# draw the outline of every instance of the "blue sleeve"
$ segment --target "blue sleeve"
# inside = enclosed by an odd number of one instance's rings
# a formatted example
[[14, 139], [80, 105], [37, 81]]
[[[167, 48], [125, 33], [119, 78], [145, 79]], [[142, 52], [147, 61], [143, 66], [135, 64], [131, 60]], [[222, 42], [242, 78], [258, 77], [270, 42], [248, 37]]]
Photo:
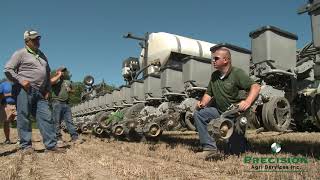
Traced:
[[2, 87], [2, 92], [3, 94], [7, 94], [12, 92], [12, 86], [10, 82], [4, 82], [3, 84], [2, 82], [3, 89]]
[[3, 94], [3, 83], [0, 83], [0, 94]]

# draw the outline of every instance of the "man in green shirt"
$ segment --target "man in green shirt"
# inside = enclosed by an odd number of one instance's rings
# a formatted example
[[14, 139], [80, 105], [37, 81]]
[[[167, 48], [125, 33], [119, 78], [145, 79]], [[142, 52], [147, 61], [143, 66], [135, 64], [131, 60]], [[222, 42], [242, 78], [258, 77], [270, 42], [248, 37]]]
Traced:
[[[246, 111], [251, 105], [257, 97], [259, 93], [260, 89], [260, 85], [254, 82], [243, 70], [238, 68], [231, 65], [231, 54], [229, 50], [225, 47], [221, 47], [212, 51], [212, 65], [217, 71], [213, 72], [206, 92], [200, 101], [197, 102], [197, 107], [199, 110], [194, 113], [195, 124], [199, 134], [200, 144], [203, 150], [203, 151], [196, 154], [202, 159], [208, 159], [218, 154], [215, 139], [209, 135], [207, 128], [207, 124], [212, 120], [220, 117], [221, 113], [227, 110], [228, 107], [233, 104], [238, 104], [240, 111]], [[248, 96], [244, 99], [240, 94], [240, 90], [244, 90], [249, 91]], [[213, 102], [211, 107], [209, 106], [209, 102]]]
[[53, 119], [56, 125], [56, 133], [58, 141], [58, 144], [62, 144], [63, 142], [62, 138], [61, 129], [60, 130], [62, 119], [65, 123], [68, 131], [71, 136], [72, 140], [71, 141], [75, 143], [82, 143], [82, 140], [79, 139], [78, 134], [75, 129], [74, 125], [72, 121], [71, 109], [69, 105], [69, 93], [73, 92], [71, 84], [69, 71], [65, 67], [61, 67], [56, 70], [56, 74], [51, 78], [52, 90], [52, 96], [51, 94], [53, 113]]

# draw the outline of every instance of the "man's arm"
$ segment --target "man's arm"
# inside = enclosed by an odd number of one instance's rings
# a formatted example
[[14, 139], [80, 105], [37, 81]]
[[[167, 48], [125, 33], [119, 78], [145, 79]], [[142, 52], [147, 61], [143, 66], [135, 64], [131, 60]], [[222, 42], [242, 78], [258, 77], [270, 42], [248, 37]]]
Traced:
[[213, 74], [212, 72], [211, 78], [209, 82], [207, 87], [208, 87], [205, 93], [201, 99], [201, 100], [197, 102], [197, 108], [202, 108], [206, 107], [211, 100], [213, 95], [212, 88], [212, 78]]
[[252, 104], [258, 96], [261, 88], [260, 89], [260, 85], [256, 83], [255, 83], [251, 85], [248, 97], [244, 100], [239, 103], [238, 106], [239, 104], [239, 109], [242, 111], [244, 111], [248, 109]]
[[43, 93], [44, 99], [48, 100], [50, 95], [51, 87], [50, 69], [50, 67], [47, 59], [45, 55], [40, 51], [40, 53], [43, 59], [47, 62], [46, 71], [46, 80], [45, 89]]
[[49, 92], [51, 91], [51, 82], [50, 73], [51, 71], [47, 58], [44, 56], [46, 59], [47, 64], [46, 69], [47, 78], [46, 85], [46, 91]]
[[6, 64], [4, 70], [4, 72], [7, 78], [13, 82], [18, 83], [23, 86], [24, 89], [27, 90], [28, 90], [30, 86], [30, 82], [29, 81], [22, 78], [17, 72], [18, 69], [20, 65], [21, 61], [21, 55], [19, 52], [15, 52]]
[[50, 80], [51, 85], [52, 85], [56, 84], [62, 75], [62, 72], [60, 71], [56, 71], [56, 73]]
[[210, 96], [206, 93], [205, 93], [201, 100], [197, 102], [197, 107], [199, 108], [203, 108], [207, 106], [210, 101], [211, 101], [212, 97]]
[[23, 79], [22, 78], [17, 72], [17, 68], [18, 69], [21, 62], [21, 55], [17, 52], [15, 52], [10, 59], [9, 59], [4, 68], [4, 72], [8, 79], [14, 82], [19, 82], [17, 83], [22, 84]]

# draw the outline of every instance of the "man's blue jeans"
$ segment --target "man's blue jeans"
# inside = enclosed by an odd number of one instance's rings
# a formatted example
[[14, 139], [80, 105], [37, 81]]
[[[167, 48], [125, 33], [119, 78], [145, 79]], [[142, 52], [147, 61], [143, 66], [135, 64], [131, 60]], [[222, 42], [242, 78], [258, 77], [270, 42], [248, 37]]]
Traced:
[[[207, 128], [207, 124], [212, 120], [220, 117], [220, 114], [216, 108], [212, 107], [207, 107], [205, 108], [194, 112], [194, 119], [196, 127], [198, 131], [200, 141], [200, 145], [201, 145], [203, 149], [210, 150], [215, 150], [217, 149], [216, 142], [209, 134]], [[235, 154], [239, 155], [240, 153], [244, 153], [249, 147], [248, 148], [248, 143], [244, 135], [245, 135], [245, 129], [243, 133], [239, 133], [235, 129], [229, 140], [224, 146], [224, 152], [227, 154]], [[228, 117], [234, 121], [235, 121], [234, 117]], [[240, 122], [236, 122], [234, 123], [238, 123]]]
[[220, 114], [216, 108], [212, 107], [207, 107], [203, 109], [201, 109], [199, 110], [194, 112], [194, 119], [197, 130], [199, 135], [200, 143], [203, 149], [210, 150], [217, 150], [217, 147], [216, 142], [209, 134], [207, 128], [208, 123], [213, 119], [221, 117], [220, 116]]
[[68, 131], [72, 139], [75, 140], [78, 138], [78, 134], [76, 131], [73, 123], [72, 120], [71, 108], [70, 107], [67, 103], [54, 100], [52, 103], [53, 113], [53, 118], [55, 123], [56, 131], [57, 138], [60, 139], [62, 138], [61, 129], [61, 123], [63, 119], [65, 123]]
[[57, 143], [54, 124], [51, 115], [49, 108], [48, 101], [44, 99], [43, 95], [38, 90], [31, 87], [30, 88], [29, 92], [26, 92], [21, 86], [18, 91], [17, 100], [17, 126], [20, 139], [20, 145], [22, 149], [32, 147], [31, 135], [32, 137], [32, 130], [30, 116], [31, 115], [36, 118], [37, 124], [43, 139], [44, 144], [46, 149], [51, 149], [55, 147]]

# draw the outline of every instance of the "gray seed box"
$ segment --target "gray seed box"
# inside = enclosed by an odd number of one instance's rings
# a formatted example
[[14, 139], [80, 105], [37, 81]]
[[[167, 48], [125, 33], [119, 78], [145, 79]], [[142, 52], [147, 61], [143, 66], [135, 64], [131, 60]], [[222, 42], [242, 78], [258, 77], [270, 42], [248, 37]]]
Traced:
[[114, 89], [114, 91], [112, 93], [112, 101], [114, 105], [120, 105], [120, 98], [121, 94], [120, 96], [120, 90], [118, 89]]
[[298, 38], [296, 35], [273, 26], [265, 26], [251, 32], [249, 35], [251, 37], [252, 55], [252, 59], [253, 63], [259, 63], [268, 60], [275, 61], [271, 64], [277, 69], [285, 70], [285, 71], [290, 69], [296, 67], [296, 42]]
[[134, 80], [132, 84], [131, 85], [131, 98], [134, 98], [140, 101], [144, 101], [144, 84], [142, 80]]
[[121, 96], [120, 100], [121, 98], [121, 101], [126, 101], [126, 103], [130, 104], [132, 103], [131, 94], [131, 90], [130, 86], [129, 86], [124, 85], [120, 87]]
[[161, 74], [160, 72], [161, 80], [161, 89], [168, 88], [169, 88], [170, 92], [175, 93], [182, 93], [184, 90], [184, 84], [182, 78], [182, 69], [177, 68], [168, 66], [167, 67], [161, 68]]
[[193, 56], [189, 56], [183, 59], [185, 62], [182, 67], [183, 69], [182, 78], [183, 76], [183, 82], [185, 83], [189, 81], [192, 81], [196, 86], [197, 87], [207, 87], [209, 81], [212, 73], [211, 59], [203, 58]]
[[161, 86], [161, 82], [160, 75], [156, 75], [150, 74], [148, 76], [147, 74], [144, 80], [144, 90], [145, 94], [149, 94], [151, 96], [156, 98], [160, 98], [162, 95]]
[[112, 94], [108, 93], [104, 95], [104, 97], [106, 105], [110, 105], [108, 106], [112, 105], [113, 99], [113, 98]]

